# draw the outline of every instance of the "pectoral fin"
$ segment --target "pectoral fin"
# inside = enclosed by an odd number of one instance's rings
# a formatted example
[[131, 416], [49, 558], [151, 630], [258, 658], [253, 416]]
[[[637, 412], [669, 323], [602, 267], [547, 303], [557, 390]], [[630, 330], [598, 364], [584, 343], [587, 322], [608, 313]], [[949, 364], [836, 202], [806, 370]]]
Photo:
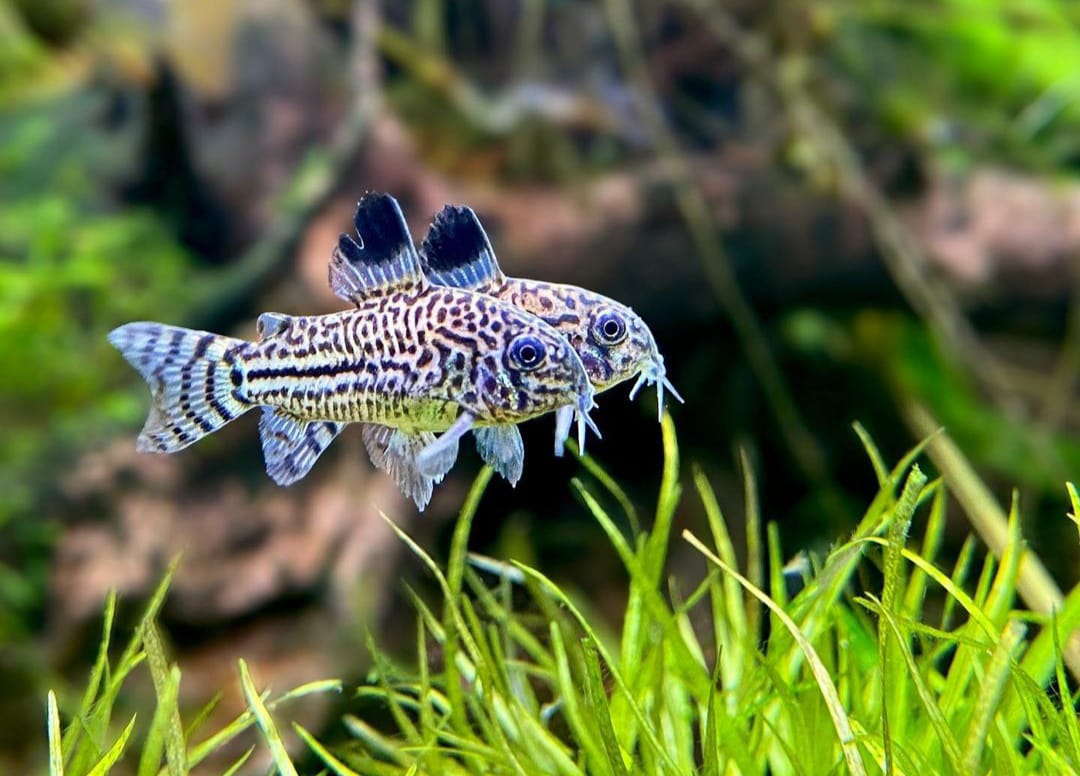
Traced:
[[420, 471], [431, 476], [438, 476], [440, 480], [452, 466], [457, 456], [459, 441], [472, 427], [475, 419], [469, 412], [462, 412], [451, 426], [440, 437], [424, 447], [417, 456], [417, 466]]
[[524, 446], [520, 432], [516, 425], [504, 425], [479, 428], [474, 431], [477, 449], [483, 461], [491, 466], [514, 487], [523, 473], [524, 455]]
[[274, 481], [283, 486], [291, 485], [306, 476], [318, 458], [340, 432], [344, 424], [327, 421], [310, 421], [293, 416], [279, 409], [264, 407], [259, 426], [267, 473]]

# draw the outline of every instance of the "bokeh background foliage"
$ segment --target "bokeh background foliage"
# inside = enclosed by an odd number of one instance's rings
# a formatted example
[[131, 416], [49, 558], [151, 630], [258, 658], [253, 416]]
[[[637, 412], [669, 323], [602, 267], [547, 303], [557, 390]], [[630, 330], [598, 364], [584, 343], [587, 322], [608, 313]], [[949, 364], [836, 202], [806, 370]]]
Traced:
[[[942, 424], [1004, 503], [1016, 487], [1027, 538], [1062, 588], [1075, 585], [1080, 552], [1063, 510], [1062, 485], [1080, 472], [1077, 375], [1080, 370], [1080, 8], [1051, 0], [693, 0], [653, 1], [325, 0], [0, 0], [0, 676], [0, 715], [15, 722], [0, 734], [0, 771], [39, 766], [43, 688], [86, 681], [108, 592], [147, 601], [176, 551], [185, 554], [159, 618], [164, 641], [186, 669], [179, 704], [194, 707], [226, 687], [225, 715], [245, 703], [227, 670], [240, 655], [278, 688], [323, 676], [360, 677], [367, 668], [365, 622], [388, 650], [412, 650], [413, 621], [397, 580], [431, 585], [378, 518], [378, 504], [439, 558], [477, 459], [469, 453], [420, 522], [345, 436], [301, 487], [280, 492], [262, 473], [253, 424], [242, 421], [176, 459], [135, 456], [131, 442], [146, 409], [145, 389], [105, 342], [105, 332], [128, 319], [153, 318], [252, 337], [258, 311], [325, 312], [340, 307], [325, 286], [325, 261], [359, 191], [383, 189], [400, 198], [417, 238], [446, 201], [472, 204], [488, 227], [501, 261], [512, 273], [580, 283], [629, 302], [652, 324], [687, 406], [675, 408], [684, 458], [698, 462], [726, 506], [745, 500], [730, 450], [744, 444], [761, 480], [761, 507], [791, 549], [821, 550], [852, 529], [875, 490], [851, 422], [861, 420], [889, 459]], [[527, 475], [516, 491], [494, 482], [472, 525], [475, 550], [532, 564], [570, 588], [588, 590], [598, 619], [619, 621], [627, 591], [617, 562], [595, 560], [604, 540], [567, 484], [578, 464], [550, 458], [550, 423], [527, 424]], [[635, 505], [651, 501], [661, 455], [649, 397], [631, 405], [621, 389], [603, 396], [597, 417], [606, 438], [590, 447]], [[337, 708], [313, 702], [302, 722], [314, 731], [334, 728]], [[946, 565], [964, 551], [962, 521], [950, 521], [940, 558]], [[684, 499], [674, 519], [691, 530], [706, 524], [702, 505]], [[703, 566], [689, 553], [672, 567], [688, 586]], [[120, 700], [137, 708], [154, 689], [136, 684]], [[303, 632], [334, 632], [313, 645]]]

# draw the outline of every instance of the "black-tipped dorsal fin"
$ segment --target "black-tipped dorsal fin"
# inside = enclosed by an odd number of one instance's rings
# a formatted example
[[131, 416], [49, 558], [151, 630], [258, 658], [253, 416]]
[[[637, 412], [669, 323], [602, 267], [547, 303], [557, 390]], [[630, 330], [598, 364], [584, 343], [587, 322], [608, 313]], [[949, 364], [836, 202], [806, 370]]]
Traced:
[[359, 241], [346, 234], [341, 234], [330, 263], [330, 285], [335, 294], [345, 300], [359, 303], [367, 296], [390, 289], [402, 290], [412, 286], [420, 287], [425, 284], [416, 250], [400, 207], [394, 198], [387, 194], [368, 192], [360, 199], [354, 217], [354, 223]]
[[502, 284], [505, 278], [499, 267], [489, 240], [474, 211], [466, 206], [446, 205], [436, 216], [421, 246], [420, 259], [425, 274], [433, 284], [476, 290], [486, 290]]

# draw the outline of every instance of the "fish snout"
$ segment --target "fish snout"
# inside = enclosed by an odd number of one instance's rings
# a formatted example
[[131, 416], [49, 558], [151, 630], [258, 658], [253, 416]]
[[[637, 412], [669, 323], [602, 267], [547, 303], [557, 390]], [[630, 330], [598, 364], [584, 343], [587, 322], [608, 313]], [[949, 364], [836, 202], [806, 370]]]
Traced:
[[680, 404], [685, 402], [666, 375], [666, 369], [663, 357], [654, 349], [651, 359], [644, 364], [633, 387], [630, 392], [629, 399], [634, 399], [641, 387], [655, 384], [657, 389], [657, 403], [658, 419], [662, 418], [664, 402], [664, 394], [665, 388]]

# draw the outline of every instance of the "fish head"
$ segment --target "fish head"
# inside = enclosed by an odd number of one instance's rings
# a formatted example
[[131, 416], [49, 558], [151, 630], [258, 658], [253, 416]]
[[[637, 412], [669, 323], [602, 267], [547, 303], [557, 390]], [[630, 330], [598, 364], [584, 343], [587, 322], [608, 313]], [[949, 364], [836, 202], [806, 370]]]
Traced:
[[517, 296], [527, 308], [539, 314], [561, 332], [576, 350], [595, 389], [599, 393], [636, 376], [637, 380], [631, 392], [632, 399], [644, 384], [657, 384], [658, 413], [662, 413], [664, 388], [680, 401], [683, 401], [666, 376], [666, 368], [652, 332], [642, 318], [629, 307], [603, 295], [574, 286], [532, 282]]
[[594, 389], [576, 352], [559, 332], [536, 317], [507, 305], [499, 305], [498, 347], [481, 359], [478, 371], [478, 398], [484, 409], [484, 418], [492, 422], [516, 422], [569, 406], [587, 413], [594, 404]]
[[622, 344], [609, 349], [609, 358], [612, 363], [615, 377], [605, 388], [637, 375], [636, 380], [628, 396], [633, 400], [643, 385], [656, 385], [658, 419], [662, 418], [665, 387], [675, 399], [682, 403], [683, 399], [666, 375], [666, 365], [650, 329], [640, 317], [629, 307], [618, 305], [622, 312], [606, 311], [600, 313], [591, 327], [594, 336], [598, 339], [605, 334], [614, 333], [617, 328], [610, 323], [618, 314], [625, 317], [627, 333]]

